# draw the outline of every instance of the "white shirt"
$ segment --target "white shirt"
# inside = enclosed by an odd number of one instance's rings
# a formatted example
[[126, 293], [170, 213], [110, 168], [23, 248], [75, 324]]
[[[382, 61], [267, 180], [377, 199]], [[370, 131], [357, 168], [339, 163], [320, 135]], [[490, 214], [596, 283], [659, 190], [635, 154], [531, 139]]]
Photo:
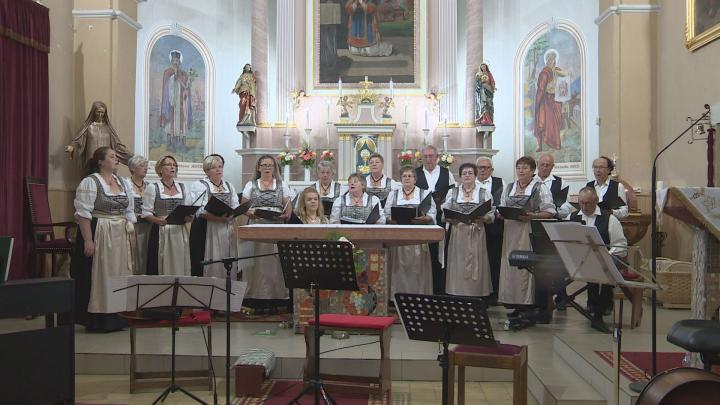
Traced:
[[[378, 188], [383, 189], [385, 188], [387, 176], [383, 174], [379, 181], [379, 186], [373, 185], [372, 174], [369, 174], [366, 176], [367, 188]], [[392, 179], [390, 179], [390, 186], [392, 190], [402, 187], [402, 183], [399, 182]], [[341, 191], [341, 195], [343, 194]]]
[[[197, 211], [196, 216], [206, 213], [204, 209], [210, 197], [207, 192], [208, 188], [203, 181], [197, 181], [192, 184], [190, 188], [190, 199], [195, 205], [199, 205], [202, 207]], [[230, 193], [231, 198], [229, 206], [233, 209], [237, 208], [240, 203], [237, 194], [233, 185], [223, 180], [221, 184], [223, 189], [215, 192], [216, 188], [207, 176], [203, 180], [210, 185], [210, 194], [219, 194]]]
[[[608, 231], [610, 239], [610, 245], [612, 246], [609, 250], [610, 255], [622, 256], [626, 255], [627, 240], [624, 234], [622, 226], [619, 220], [614, 216], [609, 216]], [[595, 220], [601, 213], [600, 207], [597, 207], [592, 215], [588, 216], [581, 210], [579, 213], [582, 219], [587, 226], [594, 226]], [[570, 220], [570, 215], [568, 215], [566, 219]]]
[[[156, 197], [156, 193], [158, 188], [160, 191], [160, 199], [177, 199], [182, 198], [183, 200], [181, 204], [186, 205], [190, 205], [192, 201], [190, 200], [189, 193], [183, 194], [183, 190], [179, 183], [175, 182], [178, 194], [172, 195], [165, 194], [165, 188], [162, 182], [155, 182], [148, 185], [144, 193], [143, 198], [141, 217], [144, 218], [155, 214], [154, 205]], [[156, 189], [155, 183], [157, 185], [157, 189]]]
[[[491, 193], [491, 198], [492, 196], [492, 176], [488, 176], [488, 178], [484, 180], [482, 180], [476, 179], [476, 185], [483, 188], [487, 190]], [[501, 196], [504, 192], [506, 188], [506, 183], [504, 179], [500, 178], [502, 183]], [[493, 196], [493, 200], [491, 203], [496, 206], [499, 202], [494, 201], [494, 197]]]
[[136, 223], [136, 217], [134, 211], [134, 193], [131, 185], [121, 178], [115, 175], [113, 175], [120, 185], [120, 182], [125, 190], [118, 193], [113, 193], [109, 184], [97, 173], [93, 173], [81, 181], [76, 190], [76, 195], [74, 201], [74, 205], [76, 210], [75, 217], [80, 218], [92, 219], [92, 213], [97, 195], [97, 185], [91, 176], [98, 178], [105, 194], [109, 196], [128, 195], [129, 203], [125, 211], [125, 216], [128, 221], [132, 223]]
[[[451, 207], [457, 193], [456, 203], [481, 203], [491, 199], [492, 202], [492, 195], [489, 188], [477, 187], [478, 181], [470, 199], [466, 200], [462, 184], [455, 189], [450, 191], [447, 196], [445, 201], [442, 206], [443, 209]], [[495, 209], [493, 206], [490, 211], [484, 216], [486, 223], [491, 223], [494, 221], [495, 213]], [[482, 195], [479, 193], [483, 191]]]
[[[243, 198], [248, 200], [252, 193], [253, 184], [257, 180], [251, 180], [246, 183], [243, 189]], [[289, 198], [291, 199], [295, 197], [294, 191], [290, 189], [286, 182], [281, 182], [282, 192], [284, 198]], [[277, 186], [277, 181], [273, 177], [272, 187], [263, 191], [276, 190]]]
[[339, 195], [335, 196], [335, 187], [336, 181], [332, 180], [329, 187], [327, 195], [322, 195], [323, 189], [319, 181], [315, 181], [315, 188], [319, 193], [321, 198], [336, 198], [344, 194], [347, 190], [347, 186], [341, 184], [339, 190]]
[[[384, 210], [386, 218], [391, 216], [391, 210], [392, 206], [413, 205], [419, 205], [421, 202], [421, 192], [424, 190], [416, 186], [410, 199], [406, 199], [402, 188], [393, 191], [388, 195]], [[426, 215], [432, 217], [432, 223], [435, 224], [437, 211], [434, 200], [430, 197], [431, 206]], [[398, 195], [399, 199], [395, 200], [396, 195]]]
[[[557, 211], [556, 211], [552, 196], [548, 188], [544, 187], [540, 187], [540, 197], [541, 201], [539, 211], [544, 212], [548, 212], [555, 215]], [[517, 182], [514, 182], [512, 187], [508, 193], [504, 192], [502, 195], [500, 206], [507, 206], [507, 195], [514, 196], [516, 193]], [[532, 195], [532, 191], [535, 185], [538, 181], [536, 177], [534, 177], [525, 189], [523, 194], [527, 196]]]
[[[627, 217], [629, 214], [629, 209], [627, 205], [626, 192], [623, 184], [618, 181], [618, 195], [626, 204], [620, 208], [612, 210], [612, 214], [617, 218], [620, 219]], [[608, 189], [610, 180], [609, 177], [603, 184], [599, 184], [597, 180], [592, 183], [601, 202]]]
[[[437, 164], [434, 169], [430, 173], [423, 165], [423, 171], [427, 181], [428, 187], [429, 192], [435, 192], [435, 187], [439, 178], [441, 166]], [[449, 180], [449, 186], [455, 185], [456, 183], [452, 173], [448, 170]]]
[[[571, 204], [566, 200], [560, 207], [556, 207], [557, 211], [557, 218], [565, 218], [573, 212], [573, 208]], [[535, 178], [539, 182], [549, 191], [552, 197], [552, 189], [551, 191], [552, 184], [557, 178], [551, 174], [543, 180], [539, 175], [536, 175]], [[569, 187], [566, 183], [565, 179], [561, 179], [561, 183], [560, 188], [561, 190], [567, 187]]]
[[[344, 194], [346, 195], [336, 198], [333, 204], [330, 217], [330, 223], [338, 224], [340, 221], [341, 199], [345, 197], [345, 206], [353, 206], [351, 203], [351, 198], [349, 194]], [[361, 205], [366, 206], [368, 202], [368, 198], [371, 198], [370, 208], [374, 208], [374, 206], [380, 204], [380, 200], [375, 196], [371, 196], [366, 193], [363, 193]], [[376, 224], [386, 224], [385, 210], [379, 209], [380, 217]]]

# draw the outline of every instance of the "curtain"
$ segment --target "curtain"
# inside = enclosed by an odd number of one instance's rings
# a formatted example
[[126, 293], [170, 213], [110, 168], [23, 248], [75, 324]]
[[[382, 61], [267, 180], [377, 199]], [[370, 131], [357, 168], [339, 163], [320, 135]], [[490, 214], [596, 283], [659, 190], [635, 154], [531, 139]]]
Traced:
[[48, 178], [49, 114], [48, 75], [48, 59], [50, 32], [49, 12], [47, 8], [31, 0], [0, 0], [0, 171], [2, 178], [0, 193], [0, 235], [11, 236], [15, 239], [9, 278], [14, 279], [28, 278], [31, 268], [31, 240], [29, 211], [24, 200], [23, 180], [25, 176]]

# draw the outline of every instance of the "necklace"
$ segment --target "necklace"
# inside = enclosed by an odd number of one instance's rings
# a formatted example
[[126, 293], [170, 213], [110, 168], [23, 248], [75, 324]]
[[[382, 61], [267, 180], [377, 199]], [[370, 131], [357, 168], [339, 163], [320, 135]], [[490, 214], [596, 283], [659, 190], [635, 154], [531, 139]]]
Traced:
[[521, 184], [519, 180], [516, 183], [516, 195], [519, 194], [524, 194], [525, 191], [528, 186], [529, 186], [530, 182], [529, 182], [524, 185]]
[[384, 175], [381, 173], [380, 177], [376, 179], [372, 173], [370, 175], [373, 185], [378, 184], [379, 184], [381, 179], [382, 179]]
[[349, 195], [351, 199], [351, 205], [357, 206], [362, 204], [362, 200], [363, 196], [356, 197], [351, 195]]
[[167, 185], [164, 180], [161, 179], [161, 182], [168, 191], [170, 191], [174, 189], [177, 191], [175, 181], [174, 183], [174, 179], [173, 182], [171, 185]]
[[307, 219], [309, 223], [314, 224], [320, 223], [320, 218], [316, 216], [310, 216], [308, 215]]
[[412, 190], [409, 191], [411, 192], [405, 192], [405, 189], [402, 190], [405, 198], [403, 199], [407, 200], [410, 200], [411, 198], [412, 195], [413, 197], [415, 190], [416, 186], [413, 186]]
[[332, 183], [329, 183], [327, 187], [326, 187], [320, 183], [321, 193], [324, 197], [325, 196], [329, 194], [330, 186], [331, 188]]
[[224, 189], [222, 180], [217, 184], [213, 182], [213, 181], [208, 178], [208, 179], [213, 186], [218, 190], [216, 191], [223, 191]]
[[134, 186], [141, 192], [143, 191], [145, 187], [145, 183], [144, 181], [139, 185], [135, 182], [134, 178], [131, 177], [131, 180]]
[[470, 190], [466, 190], [464, 185], [463, 184], [462, 188], [465, 198], [465, 200], [470, 199], [475, 189], [475, 185], [474, 184]]
[[273, 183], [273, 179], [272, 178], [269, 182], [262, 179], [259, 179], [260, 187], [262, 190], [266, 190], [271, 189]]

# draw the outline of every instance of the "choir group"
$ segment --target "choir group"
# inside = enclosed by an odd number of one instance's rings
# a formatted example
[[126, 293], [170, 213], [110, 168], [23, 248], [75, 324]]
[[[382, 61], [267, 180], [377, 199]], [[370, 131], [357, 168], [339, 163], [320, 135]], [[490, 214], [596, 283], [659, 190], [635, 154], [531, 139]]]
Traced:
[[[492, 159], [486, 157], [459, 166], [457, 180], [447, 168], [438, 165], [438, 150], [431, 145], [423, 148], [421, 167], [401, 167], [398, 182], [384, 173], [384, 159], [379, 153], [369, 156], [369, 174], [353, 173], [343, 185], [337, 181], [333, 164], [324, 160], [316, 165], [317, 181], [297, 195], [282, 178], [276, 158], [265, 154], [258, 159], [253, 179], [246, 183], [240, 195], [223, 176], [224, 158], [214, 153], [203, 160], [204, 178], [187, 186], [175, 181], [179, 168], [174, 156], [165, 156], [154, 165], [160, 181], [147, 183], [148, 161], [139, 155], [129, 159], [130, 178], [117, 177], [118, 154], [108, 146], [97, 149], [87, 165], [91, 173], [79, 183], [74, 203], [79, 231], [71, 262], [71, 273], [77, 282], [77, 321], [91, 331], [110, 331], [124, 328], [124, 320], [106, 308], [108, 278], [131, 274], [208, 276], [225, 277], [223, 264], [201, 265], [202, 260], [240, 255], [276, 252], [275, 244], [236, 241], [232, 227], [240, 224], [232, 214], [219, 216], [204, 209], [212, 197], [234, 209], [247, 202], [247, 223], [283, 224], [294, 218], [305, 224], [364, 222], [375, 212], [375, 225], [398, 223], [393, 216], [393, 207], [417, 208], [412, 224], [437, 224], [447, 229], [444, 242], [389, 248], [387, 258], [391, 296], [398, 292], [476, 296], [512, 309], [508, 317], [521, 316], [528, 311], [547, 311], [547, 294], [563, 296], [564, 288], [549, 292], [536, 288], [532, 274], [509, 264], [508, 253], [513, 250], [530, 250], [530, 221], [534, 219], [576, 219], [598, 227], [603, 238], [618, 246], [625, 240], [617, 219], [628, 214], [627, 204], [608, 212], [597, 207], [598, 201], [624, 200], [624, 186], [608, 178], [614, 163], [603, 156], [592, 162], [595, 179], [579, 192], [580, 210], [571, 214], [573, 207], [558, 197], [567, 190], [564, 180], [551, 174], [554, 164], [552, 155], [543, 155], [537, 162], [531, 157], [521, 157], [515, 164], [516, 180], [509, 184], [493, 175]], [[248, 283], [244, 305], [255, 309], [287, 306], [290, 293], [285, 286], [278, 257], [268, 255], [243, 264], [240, 276], [236, 267], [231, 275]], [[607, 309], [610, 290], [596, 286], [590, 289], [588, 304], [601, 316]], [[169, 224], [166, 217], [179, 205], [199, 206], [196, 213]], [[523, 209], [519, 218], [503, 218], [497, 206]], [[469, 221], [446, 217], [443, 212], [471, 215], [486, 207]], [[622, 254], [622, 248], [611, 253]]]

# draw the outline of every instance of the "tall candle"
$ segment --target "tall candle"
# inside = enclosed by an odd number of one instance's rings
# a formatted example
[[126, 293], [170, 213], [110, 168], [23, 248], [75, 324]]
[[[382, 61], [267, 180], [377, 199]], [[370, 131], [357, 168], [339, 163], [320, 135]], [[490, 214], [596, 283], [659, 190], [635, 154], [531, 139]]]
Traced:
[[408, 104], [407, 100], [405, 100], [404, 105], [404, 117], [403, 122], [407, 122], [407, 120]]
[[390, 98], [393, 99], [394, 97], [394, 84], [392, 78], [391, 78], [389, 83], [390, 93]]
[[341, 98], [342, 96], [342, 80], [340, 76], [338, 82], [339, 97]]
[[425, 124], [424, 128], [427, 129], [428, 129], [428, 112], [426, 108], [425, 113]]
[[309, 107], [306, 111], [306, 128], [310, 128], [309, 125], [309, 118], [310, 116]]
[[368, 82], [368, 77], [366, 74], [364, 77], [364, 81], [367, 82]]
[[326, 122], [330, 122], [330, 105], [331, 103], [329, 99], [327, 100], [326, 101], [327, 113], [327, 117]]

